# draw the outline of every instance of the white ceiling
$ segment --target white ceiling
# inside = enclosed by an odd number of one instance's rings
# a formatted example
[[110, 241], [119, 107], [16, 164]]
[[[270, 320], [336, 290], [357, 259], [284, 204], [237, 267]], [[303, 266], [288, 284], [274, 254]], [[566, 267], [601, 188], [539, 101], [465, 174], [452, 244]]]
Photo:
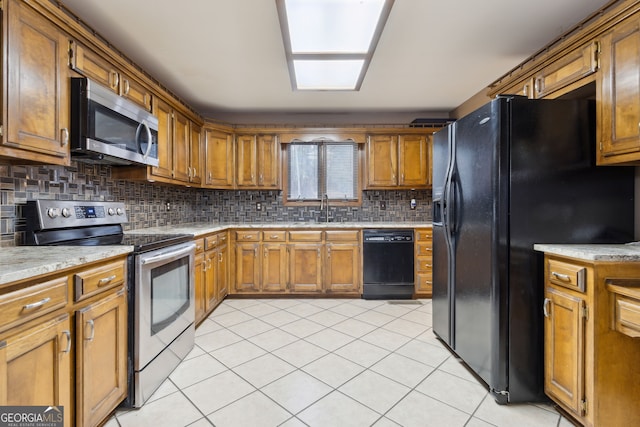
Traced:
[[241, 124], [243, 117], [277, 117], [287, 114], [299, 115], [382, 114], [412, 117], [442, 117], [580, 21], [606, 4], [606, 0], [396, 0], [361, 88], [360, 92], [304, 92], [292, 90], [274, 0], [61, 0], [64, 4], [115, 46], [205, 116]]

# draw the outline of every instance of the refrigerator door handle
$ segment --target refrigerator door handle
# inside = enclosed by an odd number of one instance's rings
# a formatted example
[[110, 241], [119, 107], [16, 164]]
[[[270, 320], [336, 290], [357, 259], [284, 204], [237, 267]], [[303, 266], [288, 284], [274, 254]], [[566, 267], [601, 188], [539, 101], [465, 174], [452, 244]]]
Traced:
[[433, 202], [433, 215], [432, 224], [435, 226], [443, 226], [444, 224], [443, 200], [441, 196], [433, 199], [432, 204]]

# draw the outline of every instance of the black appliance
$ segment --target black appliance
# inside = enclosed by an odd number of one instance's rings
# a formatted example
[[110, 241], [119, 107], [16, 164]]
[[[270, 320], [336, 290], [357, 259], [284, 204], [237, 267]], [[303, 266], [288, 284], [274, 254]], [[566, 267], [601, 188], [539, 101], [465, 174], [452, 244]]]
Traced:
[[363, 299], [412, 299], [414, 291], [414, 245], [413, 230], [399, 229], [364, 229], [363, 234]]
[[158, 167], [158, 119], [148, 111], [134, 103], [120, 96], [111, 90], [86, 78], [71, 78], [71, 105], [70, 130], [71, 154], [75, 160], [93, 163], [116, 165], [140, 164]]
[[595, 134], [594, 103], [584, 100], [531, 100], [519, 97], [500, 97], [435, 134], [433, 152], [433, 329], [437, 336], [487, 384], [495, 399], [500, 403], [544, 400], [543, 383], [543, 255], [533, 251], [533, 243], [620, 243], [632, 240], [634, 223], [634, 172], [632, 168], [595, 166]]
[[123, 406], [140, 407], [145, 402], [194, 347], [195, 337], [194, 266], [195, 245], [191, 234], [124, 234], [123, 226], [127, 221], [125, 204], [116, 202], [41, 200], [28, 202], [24, 210], [27, 222], [26, 245], [65, 245], [78, 246], [126, 245], [135, 248], [128, 258], [128, 395]]

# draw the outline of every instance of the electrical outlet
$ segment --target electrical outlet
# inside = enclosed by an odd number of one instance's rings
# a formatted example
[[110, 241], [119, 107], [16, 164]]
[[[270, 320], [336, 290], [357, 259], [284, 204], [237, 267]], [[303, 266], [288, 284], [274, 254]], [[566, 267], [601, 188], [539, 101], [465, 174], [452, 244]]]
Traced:
[[411, 199], [410, 204], [410, 209], [414, 210], [415, 209], [416, 209], [417, 204], [416, 199]]
[[262, 210], [262, 206], [261, 202], [257, 202], [256, 205], [256, 209], [257, 211], [261, 211]]
[[382, 210], [386, 210], [386, 201], [380, 201], [380, 209]]
[[170, 211], [171, 209], [171, 205], [170, 201], [167, 200], [165, 203], [166, 211]]

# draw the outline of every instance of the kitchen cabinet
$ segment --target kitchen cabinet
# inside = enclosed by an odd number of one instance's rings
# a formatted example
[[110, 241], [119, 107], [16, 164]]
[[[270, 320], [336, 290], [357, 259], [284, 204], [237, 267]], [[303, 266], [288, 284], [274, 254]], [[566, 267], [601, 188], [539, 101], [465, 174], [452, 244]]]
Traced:
[[244, 292], [260, 292], [260, 264], [261, 260], [259, 256], [260, 248], [261, 232], [257, 231], [236, 231], [235, 260], [235, 292], [239, 293]]
[[268, 292], [282, 293], [288, 291], [287, 280], [288, 254], [288, 248], [286, 243], [286, 232], [281, 230], [265, 230], [263, 233], [262, 254], [263, 253], [261, 273], [261, 291]]
[[640, 164], [640, 17], [634, 15], [606, 33], [601, 38], [601, 64], [602, 70], [597, 81], [597, 119], [599, 138], [599, 146], [597, 161], [599, 165], [618, 164]]
[[353, 230], [327, 230], [325, 234], [324, 284], [324, 290], [328, 293], [332, 292], [339, 293], [350, 293], [359, 294], [362, 292], [361, 279], [362, 266], [360, 248], [360, 232]]
[[150, 91], [135, 79], [118, 69], [102, 56], [76, 41], [71, 41], [69, 52], [70, 57], [69, 62], [72, 69], [86, 77], [110, 89], [118, 95], [135, 103], [148, 111], [152, 111], [152, 95]]
[[1, 337], [0, 356], [0, 405], [19, 406], [32, 405], [53, 406], [61, 406], [65, 407], [64, 420], [65, 427], [74, 425], [71, 401], [71, 355], [72, 339], [69, 315], [65, 313], [57, 317], [39, 322], [31, 322], [30, 326], [15, 333], [10, 331]]
[[208, 188], [226, 189], [230, 189], [234, 188], [235, 165], [233, 136], [232, 133], [205, 126], [204, 131], [204, 186]]
[[640, 273], [640, 262], [598, 261], [574, 258], [547, 253], [545, 257], [545, 297], [542, 308], [544, 315], [544, 377], [545, 393], [580, 424], [590, 427], [604, 425], [640, 425], [640, 407], [636, 404], [640, 398], [640, 341], [617, 329], [615, 320], [617, 316], [616, 290], [626, 292], [628, 282], [635, 286]]
[[204, 266], [204, 302], [205, 316], [211, 312], [224, 298], [228, 292], [229, 275], [228, 266], [229, 253], [228, 234], [225, 230], [224, 232], [215, 233], [204, 238], [205, 243]]
[[414, 262], [415, 274], [415, 296], [422, 298], [429, 298], [432, 294], [432, 228], [426, 228], [424, 229], [416, 229], [414, 232], [415, 258]]
[[195, 322], [197, 326], [206, 316], [205, 299], [205, 281], [206, 283], [205, 272], [204, 238], [195, 239], [196, 250], [195, 248], [194, 269], [194, 279], [195, 317]]
[[69, 142], [69, 112], [70, 72], [67, 64], [68, 36], [50, 21], [31, 7], [26, 1], [7, 0], [3, 3], [2, 26], [2, 38], [5, 44], [3, 86], [4, 97], [2, 124], [0, 131], [3, 140], [0, 146], [0, 157], [45, 164], [70, 165]]
[[202, 127], [191, 121], [189, 123], [190, 138], [188, 146], [189, 146], [189, 154], [188, 179], [190, 184], [200, 186], [203, 181], [202, 177], [203, 169], [203, 148], [204, 150], [202, 139]]
[[383, 134], [368, 135], [366, 147], [366, 189], [407, 189], [430, 188], [431, 183], [428, 153], [431, 136], [419, 134], [395, 135]]
[[322, 231], [311, 230], [307, 231], [289, 231], [289, 263], [290, 267], [289, 276], [289, 287], [290, 291], [307, 293], [309, 292], [318, 293], [323, 290], [323, 278], [322, 273], [323, 255]]
[[117, 292], [101, 299], [92, 304], [77, 311], [76, 318], [76, 425], [89, 427], [100, 424], [126, 396], [127, 392], [127, 301], [125, 288], [120, 288]]
[[241, 134], [236, 134], [236, 150], [237, 162], [236, 164], [237, 176], [236, 182], [239, 189], [280, 189], [280, 180], [279, 176], [280, 166], [280, 147], [278, 143], [276, 135], [268, 134], [253, 134], [249, 135]]

